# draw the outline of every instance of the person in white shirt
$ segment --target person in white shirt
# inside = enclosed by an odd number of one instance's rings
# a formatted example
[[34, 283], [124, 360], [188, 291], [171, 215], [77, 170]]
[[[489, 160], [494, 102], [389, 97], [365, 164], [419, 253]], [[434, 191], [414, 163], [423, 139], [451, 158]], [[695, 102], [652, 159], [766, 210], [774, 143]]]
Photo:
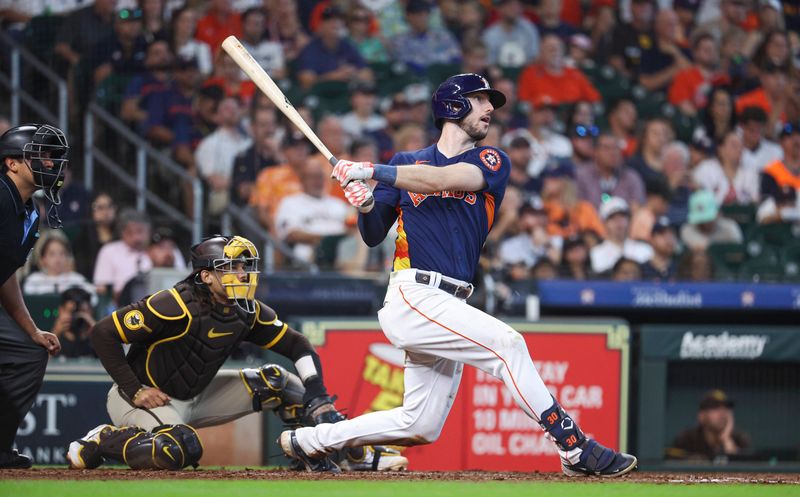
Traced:
[[738, 119], [739, 133], [742, 139], [744, 147], [741, 160], [742, 167], [760, 172], [774, 162], [783, 159], [783, 150], [780, 145], [765, 138], [765, 133], [768, 117], [765, 111], [759, 107], [746, 107], [741, 112]]
[[492, 3], [499, 14], [500, 19], [485, 30], [482, 36], [483, 40], [488, 49], [488, 60], [490, 64], [509, 67], [522, 67], [535, 60], [539, 52], [539, 33], [535, 25], [524, 17], [522, 3], [518, 0], [493, 0]]
[[286, 74], [283, 46], [280, 42], [268, 40], [264, 38], [266, 27], [266, 15], [262, 7], [253, 7], [244, 11], [241, 16], [242, 28], [242, 44], [265, 71], [274, 79], [282, 79]]
[[247, 149], [251, 144], [251, 140], [241, 128], [242, 106], [237, 97], [225, 97], [219, 104], [216, 116], [218, 126], [216, 130], [202, 140], [195, 151], [194, 156], [200, 176], [208, 183], [210, 190], [208, 205], [208, 212], [213, 215], [217, 215], [223, 212], [230, 200], [230, 185], [234, 162], [237, 155]]
[[94, 287], [88, 282], [84, 276], [74, 271], [74, 261], [68, 240], [58, 232], [54, 231], [38, 242], [41, 246], [39, 261], [39, 270], [30, 274], [25, 280], [22, 287], [24, 294], [29, 295], [54, 294], [62, 292], [72, 287], [79, 287], [89, 293], [94, 301], [96, 296]]
[[743, 147], [742, 140], [736, 131], [732, 130], [726, 134], [718, 145], [716, 156], [703, 161], [693, 170], [693, 178], [698, 187], [712, 192], [718, 205], [733, 204], [748, 204], [757, 203], [760, 197], [758, 170], [743, 167], [741, 159]]
[[303, 261], [314, 262], [315, 250], [321, 240], [329, 236], [344, 235], [347, 231], [347, 219], [353, 213], [351, 207], [341, 199], [329, 195], [325, 192], [329, 178], [329, 165], [322, 155], [316, 155], [309, 159], [299, 178], [304, 192], [288, 196], [281, 201], [276, 214], [275, 223], [277, 235], [283, 241], [293, 246], [294, 256]]
[[605, 273], [611, 270], [620, 258], [626, 258], [642, 264], [650, 260], [653, 255], [653, 248], [646, 243], [633, 240], [628, 237], [630, 218], [630, 210], [627, 202], [620, 197], [612, 197], [601, 204], [599, 211], [606, 228], [606, 239], [591, 249], [590, 254], [592, 269], [596, 274]]
[[385, 118], [376, 112], [377, 99], [375, 86], [371, 83], [367, 81], [355, 80], [350, 87], [350, 101], [352, 110], [341, 117], [341, 126], [348, 135], [353, 138], [357, 138], [361, 137], [366, 133], [377, 131], [386, 128], [387, 122]]
[[210, 47], [205, 43], [196, 39], [195, 34], [197, 22], [199, 17], [197, 11], [189, 6], [185, 6], [174, 11], [171, 20], [171, 37], [170, 44], [176, 56], [188, 60], [197, 60], [198, 68], [203, 77], [211, 74], [213, 69], [213, 62]]
[[560, 236], [549, 235], [547, 231], [548, 217], [541, 200], [535, 197], [530, 202], [523, 204], [519, 211], [518, 225], [521, 233], [504, 241], [499, 245], [498, 255], [504, 267], [508, 271], [512, 280], [527, 278], [528, 273], [537, 263], [541, 258], [548, 258], [554, 261], [559, 261], [563, 241]]

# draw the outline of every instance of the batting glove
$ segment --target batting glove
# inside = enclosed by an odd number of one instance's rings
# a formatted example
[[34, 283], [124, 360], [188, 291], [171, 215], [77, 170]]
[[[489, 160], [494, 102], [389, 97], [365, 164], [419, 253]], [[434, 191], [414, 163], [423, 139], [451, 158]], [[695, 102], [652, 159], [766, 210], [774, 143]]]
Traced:
[[333, 170], [332, 177], [336, 179], [344, 187], [353, 181], [361, 180], [365, 180], [373, 178], [374, 170], [374, 165], [369, 162], [356, 162], [345, 160], [339, 160]]
[[344, 189], [345, 196], [349, 203], [358, 209], [362, 213], [367, 213], [371, 211], [374, 206], [374, 199], [371, 189], [362, 181], [351, 181]]

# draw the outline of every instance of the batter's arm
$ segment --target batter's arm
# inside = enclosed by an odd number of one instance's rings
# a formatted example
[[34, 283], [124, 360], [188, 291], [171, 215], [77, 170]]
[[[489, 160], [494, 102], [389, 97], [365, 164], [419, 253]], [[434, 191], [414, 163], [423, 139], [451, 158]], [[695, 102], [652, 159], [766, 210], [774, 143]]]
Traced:
[[378, 246], [385, 238], [389, 230], [397, 218], [397, 213], [395, 207], [378, 201], [376, 201], [373, 209], [366, 213], [360, 213], [358, 217], [358, 225], [363, 241], [370, 247]]
[[442, 167], [426, 165], [416, 165], [390, 166], [376, 165], [375, 179], [381, 181], [379, 169], [386, 168], [394, 168], [396, 172], [395, 187], [415, 193], [430, 194], [445, 191], [480, 191], [487, 187], [487, 183], [479, 168], [475, 165], [465, 162], [458, 163]]

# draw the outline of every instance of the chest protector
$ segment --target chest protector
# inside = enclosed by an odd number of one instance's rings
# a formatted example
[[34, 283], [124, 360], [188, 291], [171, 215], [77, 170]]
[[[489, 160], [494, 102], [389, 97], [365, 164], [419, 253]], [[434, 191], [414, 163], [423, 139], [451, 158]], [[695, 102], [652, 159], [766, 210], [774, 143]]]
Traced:
[[182, 400], [187, 400], [201, 393], [209, 384], [223, 364], [246, 336], [251, 328], [252, 317], [236, 306], [224, 306], [200, 301], [189, 284], [181, 283], [175, 286], [176, 292], [161, 292], [148, 301], [147, 307], [164, 325], [164, 330], [158, 334], [157, 340], [148, 344], [133, 343], [127, 357], [130, 365], [143, 383], [156, 387], [172, 397]]

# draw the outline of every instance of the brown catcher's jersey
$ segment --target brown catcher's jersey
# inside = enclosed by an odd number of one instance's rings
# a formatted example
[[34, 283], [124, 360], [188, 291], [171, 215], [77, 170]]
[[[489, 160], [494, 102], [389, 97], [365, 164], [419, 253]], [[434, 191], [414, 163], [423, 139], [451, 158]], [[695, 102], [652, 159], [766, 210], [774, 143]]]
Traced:
[[256, 301], [256, 314], [248, 314], [235, 305], [224, 305], [202, 301], [197, 298], [190, 284], [180, 283], [169, 290], [163, 290], [112, 313], [111, 318], [122, 341], [131, 345], [126, 360], [142, 384], [158, 388], [172, 397], [182, 400], [190, 399], [204, 390], [230, 355], [242, 341], [248, 341], [268, 349], [278, 343], [287, 331], [288, 326], [279, 320], [275, 312], [263, 303]]

